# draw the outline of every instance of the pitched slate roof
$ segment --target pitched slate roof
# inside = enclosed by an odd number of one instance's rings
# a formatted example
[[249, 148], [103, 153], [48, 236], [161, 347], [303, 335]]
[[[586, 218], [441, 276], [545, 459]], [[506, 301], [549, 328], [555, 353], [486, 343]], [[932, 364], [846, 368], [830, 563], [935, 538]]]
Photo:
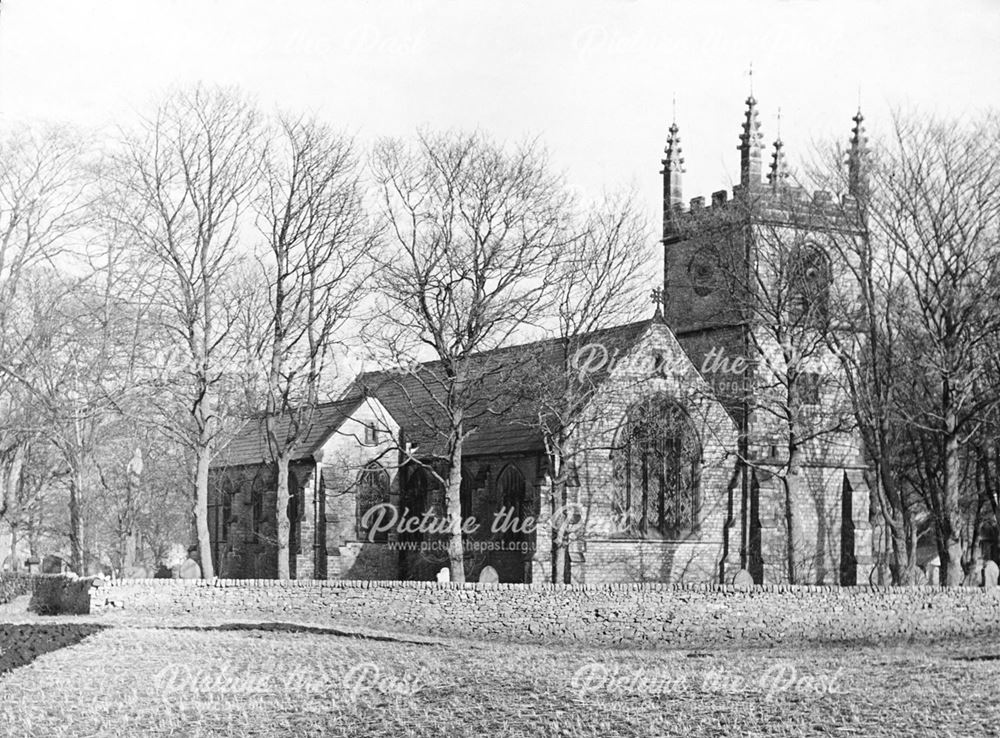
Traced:
[[[598, 385], [606, 378], [616, 356], [626, 354], [652, 324], [650, 319], [576, 335], [565, 344], [560, 338], [544, 340], [485, 352], [470, 358], [470, 373], [481, 378], [470, 392], [477, 397], [466, 425], [475, 429], [464, 443], [464, 456], [542, 453], [545, 447], [535, 422], [538, 404], [531, 391], [538, 386], [536, 380], [548, 371], [561, 371], [566, 350], [572, 352], [589, 344], [600, 344], [607, 352], [607, 361], [590, 366], [588, 380]], [[308, 459], [361, 403], [366, 395], [378, 398], [402, 429], [406, 440], [418, 447], [420, 456], [443, 455], [445, 423], [441, 402], [445, 392], [440, 361], [421, 363], [417, 371], [405, 372], [377, 371], [359, 375], [340, 401], [319, 405], [310, 432], [300, 445], [295, 459]], [[272, 462], [262, 417], [250, 420], [213, 462], [213, 468]], [[705, 355], [713, 348], [724, 349], [729, 358], [741, 352], [741, 333], [739, 327], [732, 326], [703, 331], [690, 331], [676, 336], [683, 349], [700, 372]], [[738, 408], [737, 399], [720, 390], [720, 400], [732, 411]], [[287, 418], [278, 427], [279, 438], [288, 428]]]
[[[567, 344], [560, 339], [551, 339], [483, 352], [469, 359], [469, 375], [481, 378], [469, 393], [477, 397], [465, 426], [474, 429], [463, 445], [463, 456], [529, 453], [544, 451], [542, 436], [535, 426], [538, 404], [532, 397], [532, 387], [539, 376], [552, 371], [561, 372], [566, 350], [573, 351], [588, 344], [600, 344], [607, 352], [608, 360], [588, 374], [589, 380], [598, 385], [606, 377], [616, 355], [626, 353], [645, 332], [652, 321], [646, 320], [574, 336]], [[419, 447], [419, 455], [443, 455], [447, 424], [441, 402], [446, 393], [441, 362], [433, 361], [420, 364], [416, 372], [371, 372], [360, 375], [348, 392], [352, 394], [359, 392], [376, 397], [404, 430], [407, 441]]]
[[[249, 420], [231, 441], [221, 450], [212, 463], [212, 468], [218, 468], [273, 462], [273, 455], [269, 446], [264, 417], [257, 417]], [[327, 439], [357, 408], [364, 401], [362, 397], [356, 395], [350, 398], [322, 404], [316, 407], [311, 426], [307, 434], [298, 445], [294, 460], [307, 459], [324, 444]], [[283, 439], [288, 431], [291, 419], [287, 416], [279, 418], [276, 434], [279, 439]]]

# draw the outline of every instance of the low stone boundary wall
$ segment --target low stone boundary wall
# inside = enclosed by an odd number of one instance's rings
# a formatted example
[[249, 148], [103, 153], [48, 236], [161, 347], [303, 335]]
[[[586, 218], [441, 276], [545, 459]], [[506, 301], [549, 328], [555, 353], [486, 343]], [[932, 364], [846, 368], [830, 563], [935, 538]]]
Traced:
[[906, 639], [934, 639], [976, 634], [1000, 634], [1000, 589], [923, 587], [897, 588], [766, 585], [745, 589], [732, 586], [647, 584], [569, 585], [469, 584], [423, 582], [215, 580], [116, 580], [92, 591], [91, 610], [112, 619], [147, 618], [333, 622], [401, 632], [525, 642], [553, 642], [629, 646], [677, 645], [690, 647], [748, 643], [759, 645], [813, 641], [867, 642]]
[[79, 578], [74, 575], [5, 573], [0, 576], [0, 605], [6, 604], [21, 596], [31, 594], [31, 599], [27, 609], [42, 615], [65, 614], [88, 614], [90, 606], [90, 590], [103, 581], [101, 577], [91, 577]]
[[0, 574], [0, 605], [10, 602], [16, 598], [31, 593], [33, 588], [34, 576], [26, 574], [16, 573], [4, 572]]

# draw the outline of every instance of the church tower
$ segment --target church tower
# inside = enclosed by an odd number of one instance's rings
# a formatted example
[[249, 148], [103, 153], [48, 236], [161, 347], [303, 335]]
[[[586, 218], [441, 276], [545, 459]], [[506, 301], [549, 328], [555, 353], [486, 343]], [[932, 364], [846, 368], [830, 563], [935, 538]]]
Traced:
[[[840, 366], [822, 336], [835, 329], [837, 297], [854, 286], [842, 260], [831, 257], [831, 239], [858, 229], [858, 203], [865, 188], [864, 163], [866, 144], [860, 111], [855, 115], [847, 165], [847, 190], [838, 197], [823, 191], [811, 193], [793, 181], [779, 127], [764, 178], [764, 141], [757, 98], [751, 93], [746, 100], [739, 139], [740, 181], [731, 190], [714, 192], [708, 205], [702, 196], [681, 202], [679, 137], [676, 122], [669, 127], [663, 170], [664, 319], [741, 429], [738, 480], [731, 491], [733, 515], [727, 528], [727, 560], [720, 563], [720, 570], [748, 569], [758, 582], [855, 583], [867, 578], [871, 552], [868, 497], [860, 442], [855, 434], [842, 431], [849, 406], [839, 379]], [[796, 336], [795, 359], [784, 362], [781, 336]], [[742, 369], [733, 377], [732, 366]]]

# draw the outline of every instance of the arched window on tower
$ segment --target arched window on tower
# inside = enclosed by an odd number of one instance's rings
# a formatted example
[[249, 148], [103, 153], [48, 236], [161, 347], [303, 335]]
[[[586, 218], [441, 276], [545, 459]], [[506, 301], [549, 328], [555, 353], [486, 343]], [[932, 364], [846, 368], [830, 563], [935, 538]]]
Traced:
[[612, 456], [615, 490], [613, 511], [618, 532], [628, 536], [673, 539], [680, 538], [696, 530], [698, 526], [701, 447], [697, 434], [686, 412], [674, 400], [662, 395], [656, 395], [636, 403], [630, 408], [622, 425]]
[[793, 323], [813, 327], [824, 327], [830, 319], [830, 294], [833, 280], [831, 262], [825, 251], [816, 243], [807, 243], [794, 249], [790, 255], [788, 267], [788, 294], [789, 318]]
[[373, 525], [379, 520], [380, 514], [376, 512], [366, 518], [367, 512], [380, 505], [384, 505], [389, 502], [390, 484], [390, 478], [388, 473], [378, 462], [372, 462], [363, 469], [359, 475], [356, 488], [357, 510], [357, 533], [359, 541], [368, 542], [387, 542], [389, 532], [381, 528], [374, 530]]

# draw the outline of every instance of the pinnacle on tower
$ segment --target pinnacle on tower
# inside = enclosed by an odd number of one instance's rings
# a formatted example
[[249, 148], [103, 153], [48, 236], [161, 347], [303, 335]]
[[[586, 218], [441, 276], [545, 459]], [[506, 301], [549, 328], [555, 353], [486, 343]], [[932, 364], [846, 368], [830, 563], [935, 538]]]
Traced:
[[772, 190], [777, 191], [785, 186], [789, 175], [783, 149], [783, 144], [780, 131], [781, 113], [779, 108], [778, 115], [777, 136], [773, 144], [772, 160], [770, 166], [770, 170], [767, 178]]
[[666, 146], [664, 150], [665, 156], [662, 161], [663, 189], [663, 233], [665, 239], [677, 234], [676, 212], [680, 209], [683, 202], [682, 185], [682, 175], [684, 171], [682, 152], [678, 126], [675, 119], [669, 128]]
[[772, 154], [772, 160], [770, 166], [770, 170], [767, 176], [768, 181], [772, 189], [776, 191], [782, 188], [786, 185], [789, 176], [783, 150], [784, 145], [779, 136], [773, 143], [774, 150]]
[[741, 154], [741, 187], [745, 189], [754, 188], [760, 185], [761, 181], [763, 136], [760, 132], [760, 123], [758, 119], [757, 101], [752, 94], [746, 100], [747, 107], [743, 127], [743, 132], [740, 137], [741, 144], [738, 148]]
[[855, 125], [852, 129], [852, 134], [848, 156], [848, 193], [855, 197], [859, 197], [867, 187], [867, 174], [865, 170], [865, 160], [867, 153], [867, 140], [863, 125], [864, 118], [859, 105], [857, 113], [853, 118]]
[[665, 205], [672, 207], [683, 203], [682, 188], [682, 176], [684, 172], [681, 140], [678, 133], [679, 129], [675, 120], [668, 130], [668, 137], [664, 152], [666, 157], [662, 160], [664, 180], [664, 197]]

